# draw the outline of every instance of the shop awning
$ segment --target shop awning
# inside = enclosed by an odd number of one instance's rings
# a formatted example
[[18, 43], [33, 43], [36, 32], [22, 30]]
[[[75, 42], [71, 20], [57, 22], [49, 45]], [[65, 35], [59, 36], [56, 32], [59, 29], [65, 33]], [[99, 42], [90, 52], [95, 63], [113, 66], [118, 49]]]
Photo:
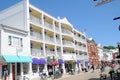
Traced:
[[89, 62], [90, 61], [85, 61], [85, 64], [88, 64]]
[[43, 58], [37, 59], [39, 58], [33, 58], [32, 60], [32, 64], [46, 64], [46, 60]]
[[81, 60], [77, 60], [76, 64], [77, 62], [79, 65], [80, 61]]
[[10, 63], [21, 62], [21, 61], [17, 55], [2, 55], [2, 58], [8, 63]]
[[20, 61], [24, 63], [25, 61], [25, 63], [29, 63], [33, 61], [32, 60], [29, 56], [18, 56], [20, 60]]
[[32, 64], [39, 64], [39, 62], [38, 58], [32, 58]]
[[59, 64], [58, 61], [54, 61], [52, 62], [48, 65], [55, 66]]
[[0, 65], [6, 65], [7, 64], [0, 55]]
[[58, 59], [59, 64], [63, 64], [64, 63], [63, 59]]
[[44, 58], [40, 58], [39, 60], [39, 64], [46, 64], [46, 60]]

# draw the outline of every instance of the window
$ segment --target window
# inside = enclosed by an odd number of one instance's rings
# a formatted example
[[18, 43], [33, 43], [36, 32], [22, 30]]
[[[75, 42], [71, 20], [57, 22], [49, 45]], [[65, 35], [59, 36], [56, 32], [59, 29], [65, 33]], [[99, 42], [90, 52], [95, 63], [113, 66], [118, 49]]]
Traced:
[[20, 75], [21, 72], [20, 67], [20, 63], [17, 63], [17, 75]]
[[32, 68], [33, 73], [36, 73], [37, 71], [37, 66], [38, 65], [34, 64], [33, 63]]
[[29, 68], [29, 64], [27, 63], [23, 63], [23, 74], [28, 74]]
[[17, 47], [22, 47], [23, 45], [22, 39], [23, 40], [22, 38], [12, 36], [8, 36], [8, 45], [14, 46]]

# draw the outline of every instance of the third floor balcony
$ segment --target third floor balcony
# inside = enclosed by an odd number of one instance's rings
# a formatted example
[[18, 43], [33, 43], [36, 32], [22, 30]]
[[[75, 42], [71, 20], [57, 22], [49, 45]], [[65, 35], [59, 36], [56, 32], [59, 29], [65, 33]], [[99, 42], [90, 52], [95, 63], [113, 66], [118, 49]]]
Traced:
[[41, 19], [36, 17], [32, 15], [30, 15], [30, 21], [35, 24], [38, 25], [42, 26], [40, 25], [42, 25], [42, 20]]

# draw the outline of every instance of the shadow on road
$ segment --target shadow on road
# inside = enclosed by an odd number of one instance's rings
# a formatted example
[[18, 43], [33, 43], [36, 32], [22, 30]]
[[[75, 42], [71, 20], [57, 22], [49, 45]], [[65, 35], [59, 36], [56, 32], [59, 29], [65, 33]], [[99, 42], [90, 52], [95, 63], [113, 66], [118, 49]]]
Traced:
[[106, 79], [95, 78], [91, 78], [87, 80], [111, 80], [109, 75]]
[[101, 80], [98, 78], [90, 78], [92, 79], [88, 79], [91, 80]]

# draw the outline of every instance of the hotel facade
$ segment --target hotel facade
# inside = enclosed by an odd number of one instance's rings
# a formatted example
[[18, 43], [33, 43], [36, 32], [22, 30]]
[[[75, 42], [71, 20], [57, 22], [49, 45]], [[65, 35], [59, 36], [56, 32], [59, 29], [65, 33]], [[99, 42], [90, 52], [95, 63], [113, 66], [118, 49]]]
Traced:
[[0, 78], [1, 80], [3, 76], [2, 71], [3, 73], [5, 66], [8, 70], [8, 75], [9, 73], [10, 80], [22, 80], [24, 75], [31, 79], [35, 77], [39, 77], [39, 73], [42, 72], [48, 74], [49, 69], [52, 69], [54, 72], [58, 67], [63, 69], [64, 74], [69, 72], [69, 68], [74, 70], [76, 72], [82, 68], [86, 68], [89, 62], [87, 47], [86, 35], [85, 34], [80, 32], [74, 28], [72, 24], [66, 19], [68, 18], [55, 18], [41, 10], [37, 8], [29, 3], [29, 0], [22, 0], [22, 1], [0, 12]]

